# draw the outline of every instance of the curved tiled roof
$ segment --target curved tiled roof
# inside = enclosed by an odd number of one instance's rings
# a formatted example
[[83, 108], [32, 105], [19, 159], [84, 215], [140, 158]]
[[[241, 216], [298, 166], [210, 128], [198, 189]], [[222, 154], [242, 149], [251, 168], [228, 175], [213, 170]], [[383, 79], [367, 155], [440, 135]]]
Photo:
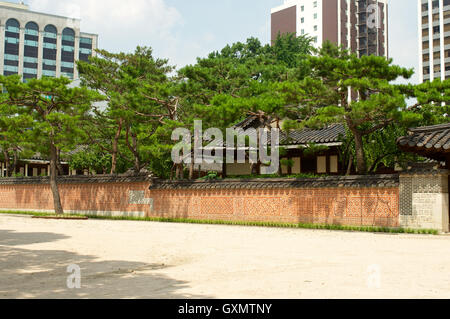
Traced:
[[318, 130], [311, 129], [297, 130], [288, 132], [287, 134], [283, 132], [281, 139], [281, 144], [285, 145], [292, 144], [309, 144], [332, 143], [341, 142], [346, 133], [345, 126], [342, 124], [333, 124], [329, 126]]
[[[336, 124], [332, 124], [320, 129], [313, 129], [307, 128], [300, 130], [282, 131], [280, 135], [280, 145], [301, 145], [314, 144], [337, 143], [341, 143], [346, 134], [345, 124], [337, 123]], [[259, 121], [257, 116], [251, 116], [234, 126], [236, 128], [241, 128], [245, 130], [252, 128], [256, 128], [260, 126]], [[269, 136], [269, 143], [270, 141], [270, 134]]]
[[450, 123], [411, 129], [410, 128], [408, 136], [399, 138], [397, 142], [400, 148], [409, 152], [414, 152], [427, 157], [442, 161], [450, 156]]

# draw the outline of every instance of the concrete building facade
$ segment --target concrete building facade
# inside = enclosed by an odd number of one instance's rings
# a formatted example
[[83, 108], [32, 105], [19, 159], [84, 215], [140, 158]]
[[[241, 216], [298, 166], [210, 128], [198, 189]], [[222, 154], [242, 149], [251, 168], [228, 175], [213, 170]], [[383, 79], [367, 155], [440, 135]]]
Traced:
[[450, 78], [450, 0], [418, 0], [418, 16], [419, 21], [418, 25], [419, 31], [419, 73], [421, 81], [432, 81], [436, 79], [444, 80]]
[[80, 20], [66, 17], [31, 11], [27, 5], [4, 2], [0, 2], [0, 74], [5, 75], [20, 74], [25, 81], [32, 78], [41, 78], [42, 76], [55, 77], [65, 76], [71, 79], [78, 79], [78, 74], [75, 62], [79, 60], [86, 60], [96, 52], [98, 41], [98, 35], [80, 31]]
[[319, 47], [327, 40], [342, 46], [356, 53], [360, 56], [367, 55], [388, 56], [388, 7], [387, 0], [285, 0], [283, 4], [271, 10], [271, 37], [272, 43], [280, 33], [294, 33], [298, 36], [307, 34], [313, 38], [316, 46]]

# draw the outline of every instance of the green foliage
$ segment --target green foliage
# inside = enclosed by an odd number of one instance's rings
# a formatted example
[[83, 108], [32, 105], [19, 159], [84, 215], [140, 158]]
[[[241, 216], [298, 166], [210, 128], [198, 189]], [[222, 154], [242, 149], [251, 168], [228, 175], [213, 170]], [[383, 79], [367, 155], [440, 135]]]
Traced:
[[[341, 122], [346, 124], [354, 140], [355, 159], [358, 172], [364, 174], [368, 170], [367, 161], [379, 162], [377, 154], [370, 154], [368, 159], [366, 155], [368, 138], [371, 142], [384, 136], [369, 136], [386, 128], [392, 124], [403, 127], [419, 125], [428, 117], [428, 122], [449, 121], [443, 117], [444, 112], [439, 103], [449, 101], [450, 81], [436, 81], [432, 83], [416, 86], [391, 83], [399, 78], [409, 79], [413, 75], [413, 70], [403, 68], [392, 64], [392, 59], [375, 56], [364, 56], [360, 58], [330, 43], [325, 43], [318, 55], [308, 57], [307, 63], [311, 71], [311, 75], [300, 81], [282, 82], [279, 86], [278, 91], [284, 98], [289, 109], [288, 114], [291, 120], [287, 123], [291, 128], [320, 127], [332, 123]], [[407, 106], [406, 100], [414, 97], [418, 99], [418, 104], [412, 108]], [[381, 134], [389, 135], [389, 130]], [[392, 148], [392, 144], [385, 147]]]
[[280, 162], [281, 165], [284, 166], [289, 167], [293, 167], [294, 165], [294, 161], [291, 159], [281, 159]]
[[227, 176], [226, 180], [227, 179], [263, 179], [278, 178], [282, 177], [283, 178], [290, 178], [305, 179], [309, 179], [322, 178], [328, 176], [323, 174], [319, 175], [314, 174], [310, 173], [303, 173], [299, 174], [290, 174], [281, 176], [278, 174], [255, 175], [237, 175], [231, 176], [233, 175]]
[[207, 175], [199, 179], [202, 180], [214, 180], [219, 179], [219, 174], [215, 171], [209, 171]]
[[[8, 107], [13, 107], [18, 114], [24, 114], [20, 118], [19, 126], [28, 128], [26, 136], [27, 141], [32, 143], [34, 152], [35, 150], [44, 154], [49, 154], [49, 149], [50, 145], [56, 146], [59, 150], [66, 151], [72, 150], [75, 146], [76, 136], [83, 133], [80, 129], [79, 122], [80, 118], [90, 110], [91, 103], [101, 99], [98, 94], [85, 88], [69, 88], [70, 79], [64, 78], [45, 78], [38, 80], [34, 79], [30, 80], [26, 83], [21, 82], [20, 76], [10, 76], [8, 77], [0, 76], [0, 82], [8, 92], [3, 95], [3, 101], [2, 108]], [[23, 139], [22, 130], [13, 130], [10, 134], [20, 135]]]
[[309, 70], [303, 66], [307, 56], [312, 53], [311, 39], [304, 36], [299, 37], [289, 34], [278, 37], [273, 46], [267, 45], [263, 46], [256, 38], [250, 38], [244, 43], [239, 42], [225, 47], [219, 52], [213, 52], [207, 58], [197, 59], [197, 64], [184, 67], [179, 72], [179, 76], [182, 80], [179, 87], [179, 94], [182, 98], [182, 104], [192, 111], [193, 117], [202, 119], [209, 127], [228, 128], [250, 113], [256, 113], [261, 112], [274, 119], [283, 115], [284, 100], [274, 93], [275, 84], [283, 81], [300, 80]]
[[300, 146], [300, 150], [301, 148], [303, 150], [303, 154], [308, 157], [309, 156], [313, 156], [322, 152], [324, 152], [328, 150], [329, 148], [328, 146], [322, 145], [318, 145], [314, 143], [311, 143], [306, 146], [307, 147]]
[[101, 149], [97, 145], [93, 145], [88, 147], [84, 147], [81, 149], [76, 151], [73, 155], [69, 156], [69, 166], [71, 170], [85, 170], [94, 171], [98, 173], [107, 174], [110, 172], [111, 166], [111, 155]]
[[94, 113], [86, 117], [83, 124], [86, 132], [84, 139], [85, 143], [95, 144], [111, 157], [110, 173], [117, 173], [121, 171], [119, 161], [126, 162], [127, 169], [132, 167], [136, 174], [144, 168], [152, 168], [158, 176], [164, 176], [168, 167], [167, 163], [170, 153], [167, 141], [168, 131], [172, 128], [178, 117], [178, 99], [172, 95], [174, 81], [167, 75], [173, 71], [173, 67], [167, 65], [167, 60], [154, 58], [152, 49], [138, 46], [134, 53], [113, 53], [103, 50], [98, 51], [98, 56], [91, 58], [88, 62], [78, 61], [79, 70], [82, 83], [103, 93], [108, 101], [105, 109], [95, 108]]

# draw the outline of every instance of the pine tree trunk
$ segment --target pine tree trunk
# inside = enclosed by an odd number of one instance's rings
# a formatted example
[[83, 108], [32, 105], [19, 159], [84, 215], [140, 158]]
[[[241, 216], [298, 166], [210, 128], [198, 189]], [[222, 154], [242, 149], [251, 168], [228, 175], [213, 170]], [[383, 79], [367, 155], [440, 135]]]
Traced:
[[179, 180], [183, 179], [183, 164], [177, 164], [176, 167], [176, 179]]
[[10, 167], [11, 171], [11, 174], [16, 172], [17, 167], [18, 169], [19, 163], [19, 157], [16, 149], [15, 151], [14, 149], [13, 154], [13, 164], [11, 168]]
[[122, 119], [118, 122], [119, 126], [116, 132], [113, 142], [112, 159], [112, 163], [110, 175], [116, 174], [117, 170], [117, 163], [118, 147], [119, 139], [121, 134], [123, 121]]
[[354, 158], [352, 154], [351, 153], [349, 160], [347, 169], [346, 174], [346, 176], [349, 176], [351, 174], [351, 170], [353, 163]]
[[191, 163], [189, 165], [189, 180], [193, 180], [194, 178], [194, 164], [192, 160]]
[[7, 151], [3, 150], [4, 158], [5, 158], [6, 172], [6, 176], [11, 177], [12, 175], [12, 170], [11, 168], [9, 155]]
[[356, 156], [357, 168], [358, 174], [359, 174], [363, 175], [367, 173], [367, 169], [365, 157], [365, 154], [363, 146], [363, 140], [362, 135], [358, 133], [360, 132], [354, 131], [356, 132], [353, 132], [355, 140], [355, 146]]
[[135, 134], [131, 133], [133, 145], [133, 153], [135, 158], [134, 161], [134, 169], [136, 174], [139, 174], [141, 170], [141, 164], [139, 156], [138, 148], [137, 143], [137, 137]]
[[61, 163], [60, 150], [57, 149], [57, 160], [56, 164], [57, 162], [58, 175], [62, 176], [63, 174], [64, 176], [64, 171], [63, 167]]
[[57, 214], [63, 214], [63, 208], [62, 208], [60, 196], [58, 187], [57, 182], [58, 169], [57, 168], [57, 151], [56, 147], [52, 143], [50, 147], [51, 154], [50, 159], [50, 185], [53, 196], [54, 207], [56, 215]]

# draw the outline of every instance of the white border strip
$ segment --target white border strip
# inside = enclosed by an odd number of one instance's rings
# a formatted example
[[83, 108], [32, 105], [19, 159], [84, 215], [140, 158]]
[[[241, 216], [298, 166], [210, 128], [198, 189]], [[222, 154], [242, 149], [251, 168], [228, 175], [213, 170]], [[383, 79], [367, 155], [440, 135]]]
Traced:
[[[107, 217], [126, 217], [145, 218], [147, 213], [140, 211], [127, 212], [115, 211], [92, 211], [70, 210], [66, 210], [63, 214], [70, 215], [85, 215]], [[54, 213], [54, 211], [52, 210], [25, 209], [12, 209], [0, 208], [0, 211], [11, 211], [24, 212], [47, 213]]]

